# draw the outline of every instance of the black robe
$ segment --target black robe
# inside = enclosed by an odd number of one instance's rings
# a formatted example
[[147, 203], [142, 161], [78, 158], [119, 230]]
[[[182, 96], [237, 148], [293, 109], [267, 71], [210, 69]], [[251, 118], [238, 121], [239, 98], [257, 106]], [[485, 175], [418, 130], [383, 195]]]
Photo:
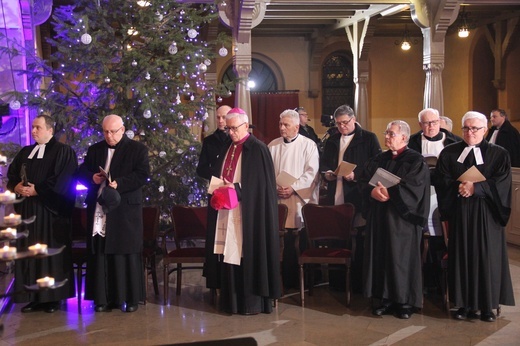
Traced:
[[514, 305], [514, 298], [509, 268], [504, 228], [510, 216], [511, 190], [512, 181], [509, 156], [506, 150], [501, 147], [488, 143], [484, 140], [479, 144], [484, 163], [476, 166], [485, 177], [486, 181], [474, 184], [475, 192], [471, 198], [458, 197], [458, 177], [474, 164], [474, 154], [470, 152], [463, 164], [456, 161], [466, 145], [464, 141], [447, 146], [441, 153], [436, 168], [438, 176], [443, 178], [437, 180], [436, 186], [441, 219], [448, 221], [449, 229], [448, 266], [450, 300], [457, 306], [486, 311], [498, 308], [499, 304]]
[[99, 165], [104, 168], [109, 150], [106, 141], [98, 142], [90, 147], [83, 163], [79, 168], [78, 177], [83, 184], [88, 187], [87, 204], [87, 248], [89, 255], [87, 265], [87, 275], [85, 285], [85, 299], [94, 300], [95, 304], [121, 304], [125, 302], [129, 304], [136, 304], [144, 299], [145, 285], [141, 252], [143, 247], [143, 228], [142, 207], [143, 203], [142, 188], [146, 183], [149, 176], [149, 163], [148, 150], [144, 144], [130, 139], [125, 134], [116, 146], [110, 166], [110, 176], [118, 185], [117, 190], [121, 197], [120, 205], [106, 215], [106, 234], [104, 238], [92, 234], [97, 195], [100, 186], [95, 184], [92, 180], [92, 176], [99, 171]]
[[[501, 146], [506, 149], [509, 153], [512, 167], [520, 167], [520, 136], [519, 132], [507, 119], [505, 121], [500, 128], [496, 138], [495, 144]], [[489, 129], [485, 140], [489, 141], [493, 133], [496, 129], [495, 125]]]
[[[360, 210], [361, 204], [361, 199], [357, 182], [364, 165], [368, 160], [381, 152], [381, 148], [378, 140], [375, 134], [363, 129], [356, 123], [354, 133], [354, 137], [345, 151], [343, 156], [343, 160], [358, 165], [354, 170], [355, 181], [349, 181], [343, 180], [343, 185], [344, 199], [345, 203], [352, 203], [356, 207], [356, 211]], [[327, 140], [323, 153], [320, 158], [320, 172], [325, 172], [329, 170], [335, 171], [339, 163], [338, 159], [340, 147], [341, 133], [336, 133]], [[334, 205], [337, 180], [327, 181], [327, 195], [325, 205]]]
[[214, 133], [210, 135], [203, 140], [202, 148], [199, 157], [199, 161], [196, 170], [197, 175], [205, 179], [210, 180], [212, 175], [212, 171], [217, 163], [220, 154], [223, 148], [228, 146], [231, 140], [226, 132], [217, 129]]
[[[429, 209], [430, 187], [429, 170], [423, 159], [422, 155], [411, 149], [407, 149], [393, 160], [391, 150], [380, 154], [368, 161], [359, 179], [363, 192], [364, 214], [367, 220], [365, 239], [363, 275], [363, 296], [389, 300], [394, 303], [410, 305], [416, 307], [422, 307], [422, 279], [420, 245], [423, 227], [427, 220]], [[390, 199], [386, 202], [378, 202], [370, 196], [373, 187], [368, 182], [379, 166], [401, 178], [400, 184], [388, 188]]]
[[[204, 266], [204, 273], [208, 288], [220, 288], [221, 300], [219, 306], [221, 310], [231, 313], [247, 313], [270, 312], [272, 308], [272, 300], [281, 297], [280, 268], [280, 251], [278, 225], [278, 202], [273, 162], [267, 146], [251, 134], [248, 139], [244, 142], [241, 157], [241, 183], [235, 185], [242, 210], [243, 246], [241, 265], [237, 266], [223, 263], [220, 255], [214, 255], [215, 228], [217, 217], [217, 211], [208, 205], [208, 224], [206, 244], [206, 262]], [[231, 142], [223, 151], [220, 156], [213, 175], [220, 177], [225, 154]], [[235, 295], [252, 297], [255, 303], [248, 299], [241, 300]]]
[[71, 256], [71, 216], [75, 201], [75, 186], [73, 177], [77, 167], [77, 159], [74, 150], [69, 146], [59, 142], [54, 137], [46, 144], [44, 158], [38, 159], [36, 153], [32, 159], [27, 159], [35, 145], [27, 146], [21, 149], [9, 167], [7, 188], [13, 192], [15, 187], [21, 180], [20, 175], [21, 166], [25, 163], [28, 181], [34, 184], [38, 196], [28, 197], [22, 202], [15, 205], [15, 209], [24, 219], [36, 215], [36, 221], [28, 226], [29, 232], [29, 237], [18, 242], [18, 251], [24, 250], [28, 246], [38, 243], [45, 244], [52, 248], [58, 248], [65, 245], [65, 249], [61, 254], [42, 259], [26, 259], [16, 261], [15, 272], [15, 291], [23, 290], [24, 285], [32, 285], [36, 283], [36, 279], [47, 276], [54, 277], [56, 281], [68, 280], [66, 285], [54, 290], [47, 290], [32, 295], [24, 294], [15, 296], [14, 302], [25, 302], [29, 301], [42, 303], [62, 300], [75, 296], [74, 274]]

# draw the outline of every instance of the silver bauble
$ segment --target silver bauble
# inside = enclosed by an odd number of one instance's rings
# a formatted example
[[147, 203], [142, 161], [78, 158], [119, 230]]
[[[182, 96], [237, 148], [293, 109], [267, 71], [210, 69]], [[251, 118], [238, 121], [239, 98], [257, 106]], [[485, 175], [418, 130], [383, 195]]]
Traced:
[[90, 44], [92, 42], [92, 38], [90, 34], [86, 33], [84, 33], [81, 37], [81, 42], [86, 45]]

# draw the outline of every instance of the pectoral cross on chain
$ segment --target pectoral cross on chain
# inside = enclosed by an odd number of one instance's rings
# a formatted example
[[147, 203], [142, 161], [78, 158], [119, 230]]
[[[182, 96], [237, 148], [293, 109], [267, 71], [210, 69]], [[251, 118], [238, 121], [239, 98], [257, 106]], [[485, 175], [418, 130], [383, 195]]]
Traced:
[[233, 163], [235, 152], [237, 146], [235, 145], [233, 145], [233, 149], [231, 155], [231, 159], [230, 157], [228, 168], [227, 166], [226, 171], [227, 175], [229, 175], [233, 169]]

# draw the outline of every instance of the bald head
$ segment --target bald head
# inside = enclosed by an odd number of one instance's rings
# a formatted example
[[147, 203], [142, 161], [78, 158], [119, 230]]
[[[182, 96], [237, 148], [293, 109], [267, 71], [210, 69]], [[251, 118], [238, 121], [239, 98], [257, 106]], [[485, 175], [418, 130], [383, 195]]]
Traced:
[[225, 129], [226, 125], [226, 123], [225, 118], [227, 113], [232, 109], [230, 106], [224, 105], [220, 107], [219, 107], [216, 112], [216, 124], [218, 129], [223, 131]]
[[103, 133], [106, 141], [110, 146], [114, 146], [121, 140], [125, 130], [122, 119], [119, 115], [112, 114], [105, 117], [102, 124], [103, 129]]

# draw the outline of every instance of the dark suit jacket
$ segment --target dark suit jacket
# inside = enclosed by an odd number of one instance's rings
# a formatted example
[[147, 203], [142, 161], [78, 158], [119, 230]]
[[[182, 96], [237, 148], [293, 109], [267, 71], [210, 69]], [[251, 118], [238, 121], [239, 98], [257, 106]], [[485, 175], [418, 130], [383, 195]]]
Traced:
[[[147, 148], [141, 143], [130, 139], [125, 134], [116, 147], [110, 166], [111, 179], [117, 181], [118, 186], [117, 190], [121, 196], [121, 202], [119, 206], [107, 214], [105, 253], [110, 254], [124, 254], [137, 253], [142, 250], [143, 236], [142, 204], [143, 200], [142, 188], [149, 176], [149, 161]], [[93, 183], [92, 176], [99, 171], [99, 166], [104, 167], [107, 158], [108, 148], [106, 141], [100, 141], [89, 148], [83, 164], [79, 168], [79, 179], [88, 189], [87, 201], [88, 229], [87, 247], [92, 248], [92, 234], [93, 220], [99, 186]]]
[[211, 181], [212, 171], [217, 163], [220, 153], [223, 148], [228, 146], [231, 141], [228, 135], [223, 131], [217, 130], [203, 140], [203, 142], [198, 164], [196, 170], [197, 175]]
[[[520, 167], [520, 135], [518, 130], [506, 119], [503, 125], [502, 125], [496, 138], [495, 144], [499, 145], [506, 149], [509, 153], [512, 167]], [[486, 140], [489, 141], [493, 133], [497, 128], [493, 126], [487, 133]]]

